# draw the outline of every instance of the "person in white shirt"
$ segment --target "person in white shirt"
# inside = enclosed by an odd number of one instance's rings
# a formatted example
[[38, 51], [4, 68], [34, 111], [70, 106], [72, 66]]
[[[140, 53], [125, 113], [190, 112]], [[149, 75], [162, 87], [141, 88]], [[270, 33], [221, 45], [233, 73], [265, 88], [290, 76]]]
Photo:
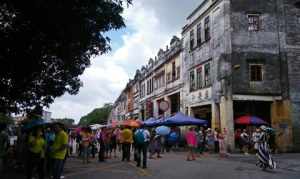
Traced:
[[260, 128], [256, 128], [255, 132], [252, 134], [252, 141], [254, 144], [254, 148], [256, 152], [258, 149], [258, 143], [261, 136], [261, 129]]

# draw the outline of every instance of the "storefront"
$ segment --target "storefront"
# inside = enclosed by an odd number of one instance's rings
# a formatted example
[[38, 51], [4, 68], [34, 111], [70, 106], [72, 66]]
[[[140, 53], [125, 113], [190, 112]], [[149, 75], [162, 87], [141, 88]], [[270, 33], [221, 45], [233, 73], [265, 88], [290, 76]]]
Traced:
[[206, 120], [207, 122], [208, 120], [208, 124], [207, 127], [211, 128], [211, 124], [212, 112], [211, 105], [205, 105], [201, 106], [191, 107], [191, 113], [193, 117]]

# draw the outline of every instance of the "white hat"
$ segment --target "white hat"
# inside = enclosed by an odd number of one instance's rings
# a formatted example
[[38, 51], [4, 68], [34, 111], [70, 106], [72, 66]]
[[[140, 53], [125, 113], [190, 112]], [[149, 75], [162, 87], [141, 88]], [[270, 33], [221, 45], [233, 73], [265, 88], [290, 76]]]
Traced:
[[264, 125], [263, 125], [259, 127], [263, 130], [266, 130], [268, 128]]

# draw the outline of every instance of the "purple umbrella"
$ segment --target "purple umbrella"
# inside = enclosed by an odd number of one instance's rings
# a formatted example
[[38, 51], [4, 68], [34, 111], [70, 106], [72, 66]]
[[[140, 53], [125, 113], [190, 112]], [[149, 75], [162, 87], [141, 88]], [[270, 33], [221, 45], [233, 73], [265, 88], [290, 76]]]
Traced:
[[205, 120], [195, 118], [182, 114], [184, 113], [179, 112], [174, 115], [174, 116], [167, 118], [164, 121], [163, 120], [161, 125], [171, 126], [175, 126], [192, 125], [207, 125], [208, 122]]

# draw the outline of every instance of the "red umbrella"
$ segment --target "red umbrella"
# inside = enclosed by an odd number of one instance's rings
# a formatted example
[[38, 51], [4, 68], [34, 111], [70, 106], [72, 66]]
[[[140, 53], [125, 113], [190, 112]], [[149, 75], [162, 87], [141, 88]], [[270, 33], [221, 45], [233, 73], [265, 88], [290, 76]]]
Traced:
[[141, 121], [132, 119], [128, 119], [130, 120], [126, 120], [122, 122], [122, 125], [126, 126], [135, 127], [137, 128], [138, 127], [141, 125]]
[[247, 125], [264, 125], [268, 124], [267, 122], [260, 118], [256, 116], [244, 115], [246, 116], [242, 116], [236, 119], [235, 122], [236, 124]]

